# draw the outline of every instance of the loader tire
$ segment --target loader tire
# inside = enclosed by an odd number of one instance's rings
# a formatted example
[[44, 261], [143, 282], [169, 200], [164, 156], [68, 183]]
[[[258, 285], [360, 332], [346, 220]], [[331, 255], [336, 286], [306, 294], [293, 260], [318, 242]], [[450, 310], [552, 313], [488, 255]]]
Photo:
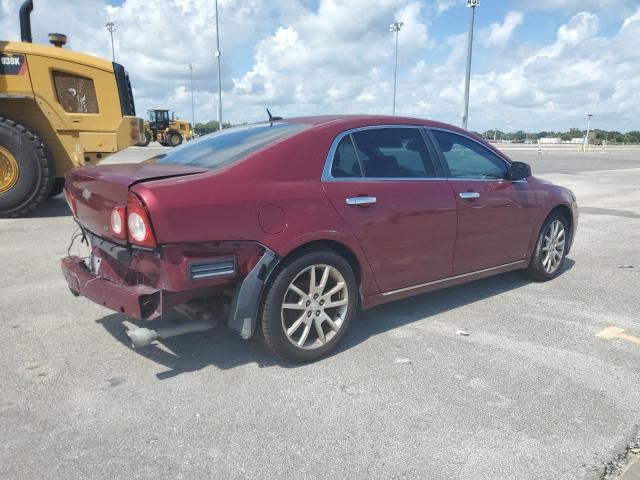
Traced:
[[55, 182], [55, 170], [53, 161], [44, 143], [35, 133], [24, 126], [8, 118], [0, 117], [0, 218], [13, 218], [25, 216], [49, 198]]
[[136, 144], [136, 146], [143, 147], [144, 147], [148, 146], [151, 141], [151, 139], [147, 132], [145, 132], [143, 133], [144, 137], [144, 140]]
[[64, 190], [65, 182], [65, 178], [63, 177], [61, 178], [55, 178], [53, 185], [53, 187], [49, 195], [49, 198], [53, 198], [61, 194]]
[[166, 141], [167, 145], [172, 147], [176, 147], [182, 144], [183, 142], [183, 138], [181, 134], [177, 132], [173, 131], [170, 131], [166, 136]]

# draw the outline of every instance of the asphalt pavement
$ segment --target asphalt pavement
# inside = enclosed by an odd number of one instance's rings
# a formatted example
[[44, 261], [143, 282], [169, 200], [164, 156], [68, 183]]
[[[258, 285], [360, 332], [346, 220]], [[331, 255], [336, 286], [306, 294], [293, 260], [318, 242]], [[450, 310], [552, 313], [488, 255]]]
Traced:
[[[142, 349], [132, 350], [124, 333], [127, 319], [68, 292], [57, 261], [66, 254], [75, 225], [61, 196], [28, 218], [0, 221], [0, 386], [0, 479], [46, 479], [345, 478], [428, 479], [597, 479], [623, 471], [626, 455], [640, 428], [640, 149], [599, 152], [512, 150], [504, 149], [515, 160], [529, 161], [541, 177], [573, 188], [582, 210], [575, 244], [561, 277], [549, 283], [532, 283], [515, 272], [385, 305], [359, 315], [336, 354], [312, 365], [296, 366], [274, 360], [257, 342], [247, 342], [226, 328], [174, 338]], [[137, 161], [164, 148], [134, 148], [120, 154], [125, 161]]]

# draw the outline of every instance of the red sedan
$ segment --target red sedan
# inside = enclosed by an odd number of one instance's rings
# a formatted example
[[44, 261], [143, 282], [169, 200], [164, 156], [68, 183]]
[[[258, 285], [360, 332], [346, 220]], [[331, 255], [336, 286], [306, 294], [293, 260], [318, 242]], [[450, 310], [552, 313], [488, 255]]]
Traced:
[[90, 260], [71, 255], [62, 260], [62, 268], [71, 292], [139, 320], [155, 320], [173, 308], [188, 314], [191, 320], [155, 329], [141, 328], [127, 332], [137, 347], [159, 338], [212, 327], [212, 319], [222, 319], [245, 338], [259, 333], [276, 354], [296, 362], [316, 360], [336, 347], [359, 309], [520, 268], [539, 282], [558, 276], [577, 228], [577, 205], [572, 191], [532, 177], [529, 165], [511, 160], [475, 135], [450, 125], [420, 119], [374, 116], [334, 116], [288, 119], [243, 126], [209, 135], [143, 164], [84, 167], [67, 174], [65, 196], [90, 246]]

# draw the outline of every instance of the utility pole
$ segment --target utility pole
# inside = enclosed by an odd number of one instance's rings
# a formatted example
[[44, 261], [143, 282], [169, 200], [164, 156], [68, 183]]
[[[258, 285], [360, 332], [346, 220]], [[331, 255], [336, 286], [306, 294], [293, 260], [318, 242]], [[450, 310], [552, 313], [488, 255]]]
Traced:
[[403, 22], [394, 22], [389, 26], [389, 31], [395, 33], [395, 66], [394, 73], [393, 96], [393, 100], [392, 113], [395, 117], [396, 111], [396, 99], [397, 83], [398, 61], [398, 51], [399, 33], [403, 25]]
[[219, 25], [218, 4], [218, 0], [215, 0], [215, 8], [216, 30], [216, 50], [215, 55], [217, 59], [218, 73], [218, 107], [217, 111], [219, 130], [223, 130], [222, 109], [222, 86], [221, 63], [220, 38], [219, 33]]
[[469, 103], [470, 82], [471, 76], [471, 66], [472, 54], [473, 40], [475, 16], [475, 10], [480, 4], [480, 0], [466, 0], [466, 7], [471, 8], [471, 17], [468, 35], [467, 58], [465, 89], [464, 108], [462, 127], [467, 130], [468, 125]]
[[114, 22], [110, 21], [105, 24], [106, 29], [109, 31], [111, 40], [112, 54], [112, 59], [114, 63], [116, 59], [115, 54], [114, 42], [113, 33], [116, 29]]
[[192, 64], [188, 64], [188, 67], [190, 71], [190, 79], [191, 99], [192, 121], [192, 128], [195, 129], [195, 121], [194, 98], [193, 77], [193, 69], [194, 65]]
[[590, 127], [591, 118], [594, 116], [590, 113], [587, 115], [588, 123], [587, 131], [583, 145], [583, 151], [586, 152], [589, 143]]

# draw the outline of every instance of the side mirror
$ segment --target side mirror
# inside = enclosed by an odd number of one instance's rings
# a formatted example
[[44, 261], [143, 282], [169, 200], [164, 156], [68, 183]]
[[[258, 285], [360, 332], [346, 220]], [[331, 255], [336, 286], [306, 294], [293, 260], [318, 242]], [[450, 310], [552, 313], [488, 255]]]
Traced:
[[532, 176], [531, 167], [527, 163], [514, 161], [511, 165], [510, 176], [509, 180], [516, 181], [528, 178], [528, 177]]

